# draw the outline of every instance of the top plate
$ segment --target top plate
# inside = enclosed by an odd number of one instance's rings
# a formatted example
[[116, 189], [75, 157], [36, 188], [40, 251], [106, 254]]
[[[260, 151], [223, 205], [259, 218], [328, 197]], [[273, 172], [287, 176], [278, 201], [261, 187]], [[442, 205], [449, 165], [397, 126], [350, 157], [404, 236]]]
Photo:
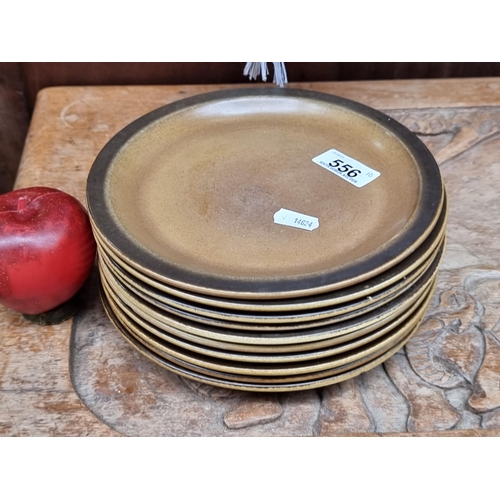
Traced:
[[[405, 127], [382, 113], [355, 102], [329, 95], [310, 91], [272, 88], [251, 88], [209, 93], [175, 102], [139, 118], [116, 135], [98, 155], [89, 174], [87, 192], [90, 214], [97, 229], [122, 257], [146, 275], [181, 288], [215, 296], [256, 299], [294, 297], [330, 291], [358, 283], [386, 270], [414, 251], [431, 231], [439, 215], [443, 199], [442, 181], [436, 162], [423, 143]], [[315, 163], [312, 159], [332, 149], [338, 150], [381, 175], [361, 188]], [[319, 227], [311, 231], [274, 223], [274, 214], [282, 208], [318, 218]]]

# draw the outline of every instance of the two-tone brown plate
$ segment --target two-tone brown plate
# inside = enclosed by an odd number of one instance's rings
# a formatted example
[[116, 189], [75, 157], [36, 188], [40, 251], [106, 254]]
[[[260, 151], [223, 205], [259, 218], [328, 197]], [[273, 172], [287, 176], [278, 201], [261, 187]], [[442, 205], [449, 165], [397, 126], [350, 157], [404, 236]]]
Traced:
[[[440, 258], [436, 258], [415, 280], [410, 281], [400, 290], [359, 310], [349, 311], [336, 315], [327, 310], [323, 315], [308, 321], [301, 322], [289, 321], [285, 318], [280, 322], [267, 323], [264, 321], [259, 323], [253, 322], [244, 323], [227, 320], [200, 317], [193, 314], [188, 315], [178, 311], [173, 313], [171, 308], [167, 308], [161, 303], [146, 299], [133, 291], [128, 289], [109, 273], [105, 267], [101, 265], [101, 278], [105, 283], [110, 292], [118, 297], [136, 312], [142, 313], [147, 317], [153, 317], [167, 326], [184, 329], [189, 329], [192, 333], [205, 332], [207, 336], [211, 336], [212, 332], [222, 333], [227, 332], [231, 335], [238, 335], [238, 332], [246, 333], [265, 333], [288, 334], [293, 331], [306, 332], [323, 327], [340, 328], [349, 321], [358, 319], [355, 328], [359, 328], [362, 323], [371, 324], [373, 318], [379, 318], [382, 311], [395, 311], [399, 312], [401, 308], [412, 297], [418, 294], [421, 289], [431, 278], [435, 272]], [[197, 332], [192, 332], [194, 327]]]
[[143, 355], [177, 374], [220, 387], [270, 392], [307, 389], [339, 382], [376, 366], [399, 349], [415, 333], [431, 299], [444, 246], [448, 206], [437, 163], [422, 142], [402, 125], [382, 113], [352, 101], [316, 92], [270, 88], [251, 88], [210, 93], [176, 102], [143, 116], [118, 133], [101, 151], [90, 171], [87, 188], [89, 212], [98, 248], [102, 299], [107, 314], [126, 340]]
[[299, 382], [277, 383], [253, 383], [234, 381], [230, 381], [217, 375], [216, 376], [205, 374], [195, 370], [186, 363], [182, 365], [172, 361], [167, 357], [160, 355], [149, 347], [138, 341], [136, 337], [129, 333], [120, 321], [116, 317], [108, 306], [105, 298], [103, 298], [103, 305], [110, 319], [123, 336], [133, 348], [158, 365], [180, 376], [204, 383], [228, 389], [258, 392], [283, 392], [313, 389], [335, 384], [354, 377], [379, 365], [398, 351], [414, 334], [418, 328], [418, 325], [405, 337], [389, 349], [384, 352], [373, 355], [367, 359], [357, 361], [348, 366], [343, 366], [337, 369], [334, 373], [318, 379]]
[[[443, 202], [443, 186], [436, 162], [422, 142], [406, 128], [386, 115], [358, 103], [330, 95], [302, 90], [252, 88], [215, 92], [178, 101], [145, 115], [126, 127], [105, 146], [94, 162], [88, 178], [88, 204], [93, 224], [120, 256], [130, 259], [134, 267], [146, 275], [180, 288], [214, 296], [256, 299], [272, 299], [303, 296], [344, 288], [378, 275], [404, 259], [423, 242], [437, 222]], [[351, 184], [349, 180], [317, 164], [312, 160], [333, 149], [380, 175], [362, 188]], [[319, 228], [310, 231], [275, 223], [275, 215], [281, 208], [319, 219]]]
[[[116, 314], [121, 320], [124, 316], [151, 333], [175, 344], [187, 342], [194, 346], [201, 346], [211, 348], [223, 352], [260, 354], [273, 356], [289, 353], [301, 353], [325, 349], [358, 340], [362, 337], [366, 338], [394, 327], [406, 319], [407, 315], [420, 303], [422, 295], [411, 298], [408, 302], [406, 310], [386, 317], [382, 316], [382, 320], [361, 328], [355, 329], [349, 328], [343, 331], [336, 330], [332, 332], [324, 328], [309, 333], [309, 338], [302, 335], [298, 337], [292, 335], [286, 336], [282, 334], [269, 339], [269, 335], [250, 336], [234, 339], [238, 342], [232, 342], [233, 338], [229, 335], [224, 338], [205, 336], [203, 332], [199, 335], [180, 329], [168, 326], [152, 317], [140, 313], [138, 314], [118, 297], [106, 290], [106, 282], [102, 281], [102, 285], [108, 301], [120, 313]], [[274, 340], [274, 343], [258, 343], [264, 341]]]
[[444, 240], [447, 218], [447, 204], [445, 196], [445, 202], [437, 223], [425, 241], [404, 260], [378, 276], [355, 285], [339, 290], [299, 298], [268, 300], [241, 300], [208, 296], [182, 290], [162, 283], [140, 273], [119, 257], [99, 234], [95, 232], [100, 256], [111, 272], [117, 275], [120, 280], [131, 287], [142, 287], [145, 293], [155, 296], [161, 302], [160, 296], [164, 297], [165, 303], [170, 304], [179, 309], [191, 310], [197, 314], [206, 315], [211, 311], [224, 310], [233, 310], [239, 313], [285, 313], [289, 311], [294, 314], [301, 311], [350, 303], [346, 306], [380, 293], [388, 292], [392, 287], [396, 288], [409, 278], [414, 271], [422, 268], [433, 257]]
[[107, 281], [105, 276], [100, 276], [103, 286], [107, 294], [116, 297], [139, 316], [166, 331], [183, 331], [191, 334], [216, 340], [245, 344], [271, 345], [292, 344], [316, 341], [345, 335], [357, 332], [367, 333], [387, 323], [401, 314], [416, 301], [433, 279], [437, 269], [429, 269], [410, 289], [392, 302], [390, 302], [371, 312], [335, 323], [301, 329], [288, 328], [272, 331], [244, 330], [237, 330], [207, 325], [172, 315], [156, 308], [130, 294], [116, 294]]
[[225, 328], [266, 331], [277, 330], [288, 328], [307, 328], [336, 322], [355, 317], [374, 310], [395, 299], [407, 290], [423, 275], [425, 271], [435, 263], [438, 253], [443, 251], [439, 246], [435, 253], [417, 269], [391, 287], [354, 301], [338, 305], [285, 313], [255, 313], [241, 312], [219, 308], [214, 309], [202, 307], [172, 298], [163, 294], [159, 294], [152, 289], [147, 289], [137, 281], [131, 281], [124, 278], [120, 272], [106, 264], [104, 255], [100, 263], [101, 272], [104, 276], [117, 295], [126, 295], [130, 294], [167, 313], [179, 316], [185, 319]]
[[195, 339], [192, 337], [188, 340], [174, 335], [149, 323], [130, 310], [124, 311], [119, 304], [119, 300], [103, 291], [108, 305], [112, 310], [118, 321], [133, 335], [144, 342], [154, 343], [161, 352], [163, 345], [180, 347], [188, 351], [207, 356], [239, 362], [254, 363], [289, 363], [317, 359], [339, 354], [355, 349], [380, 338], [402, 325], [412, 324], [425, 312], [430, 293], [428, 288], [423, 295], [403, 313], [387, 324], [375, 330], [364, 335], [360, 334], [353, 338], [349, 335], [342, 337], [337, 337], [334, 345], [327, 347], [321, 343], [300, 344], [301, 350], [296, 352], [282, 352], [275, 350], [265, 353], [241, 352], [233, 349], [237, 344], [224, 343], [223, 346], [209, 347], [198, 342], [199, 338]]

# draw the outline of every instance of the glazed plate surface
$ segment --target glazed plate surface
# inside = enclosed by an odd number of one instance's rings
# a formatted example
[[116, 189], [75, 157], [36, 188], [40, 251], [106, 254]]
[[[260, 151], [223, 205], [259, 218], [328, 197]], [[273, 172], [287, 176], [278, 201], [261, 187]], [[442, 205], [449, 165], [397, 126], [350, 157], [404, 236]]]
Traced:
[[[217, 297], [252, 299], [278, 299], [311, 295], [351, 286], [383, 272], [407, 257], [424, 241], [438, 220], [443, 202], [443, 187], [436, 162], [421, 141], [403, 126], [381, 113], [358, 103], [332, 96], [308, 91], [254, 88], [217, 92], [183, 100], [161, 108], [132, 123], [113, 138], [98, 156], [90, 172], [87, 191], [90, 212], [94, 225], [118, 256], [149, 277], [178, 288]], [[345, 166], [350, 158], [380, 175], [361, 188], [312, 160], [333, 149], [345, 155]], [[318, 219], [318, 228], [311, 230], [276, 223], [276, 215], [282, 208]]]

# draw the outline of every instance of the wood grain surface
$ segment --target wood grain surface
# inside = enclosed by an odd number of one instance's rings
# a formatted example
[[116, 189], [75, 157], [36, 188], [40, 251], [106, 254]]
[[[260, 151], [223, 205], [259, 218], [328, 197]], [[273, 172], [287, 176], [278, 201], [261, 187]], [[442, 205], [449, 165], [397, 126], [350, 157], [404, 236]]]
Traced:
[[[244, 62], [22, 62], [17, 64], [24, 83], [24, 89], [29, 111], [33, 109], [37, 93], [43, 88], [55, 86], [94, 85], [182, 85], [205, 84], [243, 84], [248, 82], [248, 77], [243, 75]], [[286, 62], [286, 68], [289, 81], [294, 83], [344, 81], [410, 79], [488, 77], [500, 76], [500, 63], [496, 62]], [[273, 74], [272, 65], [269, 64], [271, 82]]]
[[[30, 117], [33, 111], [38, 92], [42, 89], [55, 86], [126, 85], [179, 85], [202, 84], [248, 84], [248, 77], [243, 75], [244, 62], [11, 62], [0, 64], [0, 193], [9, 190], [14, 182]], [[290, 82], [312, 82], [440, 78], [500, 77], [500, 63], [488, 62], [286, 62], [286, 68]], [[272, 64], [271, 69], [270, 80], [272, 80]]]
[[[280, 396], [244, 395], [187, 382], [156, 367], [130, 349], [107, 319], [98, 300], [95, 274], [85, 288], [86, 305], [74, 321], [50, 327], [33, 326], [17, 314], [0, 307], [0, 434], [14, 436], [215, 435], [500, 435], [500, 224], [498, 194], [500, 174], [497, 151], [500, 144], [500, 78], [461, 80], [321, 83], [291, 85], [341, 95], [386, 111], [424, 139], [438, 160], [450, 197], [450, 216], [447, 247], [434, 300], [419, 332], [405, 348], [374, 371], [327, 389]], [[47, 89], [39, 94], [15, 187], [39, 185], [57, 187], [85, 202], [86, 177], [96, 155], [110, 138], [132, 120], [153, 109], [183, 97], [222, 88], [221, 85], [161, 87], [63, 87]]]

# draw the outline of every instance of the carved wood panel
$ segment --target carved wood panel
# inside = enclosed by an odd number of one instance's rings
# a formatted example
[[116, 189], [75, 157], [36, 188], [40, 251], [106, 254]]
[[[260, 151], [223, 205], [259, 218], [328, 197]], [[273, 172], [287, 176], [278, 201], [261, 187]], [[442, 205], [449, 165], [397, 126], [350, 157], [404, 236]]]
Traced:
[[96, 292], [96, 275], [87, 290], [88, 309], [73, 324], [71, 373], [75, 387], [81, 398], [99, 418], [118, 431], [128, 435], [269, 435], [320, 436], [350, 434], [426, 433], [455, 430], [500, 429], [500, 205], [498, 201], [498, 189], [500, 185], [500, 107], [468, 109], [393, 110], [388, 113], [419, 135], [438, 159], [449, 197], [450, 209], [446, 251], [442, 263], [437, 290], [419, 331], [406, 346], [382, 365], [353, 379], [319, 390], [266, 395], [224, 390], [185, 380], [158, 367], [131, 349], [106, 318]]

